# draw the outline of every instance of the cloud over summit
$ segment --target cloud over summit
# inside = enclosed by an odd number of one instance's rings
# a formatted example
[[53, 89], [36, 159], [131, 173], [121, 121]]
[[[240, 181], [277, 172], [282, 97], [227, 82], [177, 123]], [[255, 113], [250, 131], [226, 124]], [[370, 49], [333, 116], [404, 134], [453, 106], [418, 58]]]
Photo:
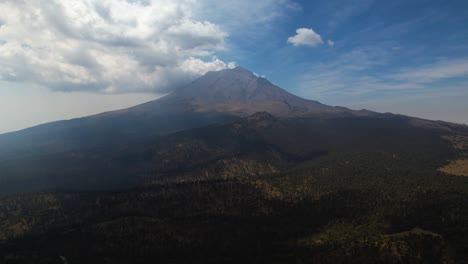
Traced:
[[155, 91], [160, 92], [211, 70], [218, 70], [228, 67], [228, 63], [215, 57], [215, 52], [225, 49], [225, 40], [228, 35], [219, 25], [207, 21], [196, 19], [193, 13], [195, 2], [188, 0], [175, 0], [132, 1], [128, 0], [108, 1], [88, 0], [84, 1], [64, 0], [38, 1], [27, 0], [23, 1], [1, 1], [0, 6], [0, 80], [37, 83], [52, 89], [65, 91], [84, 90], [108, 93], [139, 92]]

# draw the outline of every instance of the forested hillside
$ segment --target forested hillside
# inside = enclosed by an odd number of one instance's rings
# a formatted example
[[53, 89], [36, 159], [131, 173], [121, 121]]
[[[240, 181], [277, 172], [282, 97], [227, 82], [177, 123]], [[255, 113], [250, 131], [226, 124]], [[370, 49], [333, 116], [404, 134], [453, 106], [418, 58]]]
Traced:
[[[215, 125], [174, 134], [106, 153], [109, 160], [131, 170], [140, 183], [125, 189], [110, 191], [73, 191], [62, 188], [57, 191], [4, 196], [0, 201], [0, 255], [4, 263], [144, 263], [156, 259], [166, 263], [453, 263], [462, 263], [467, 260], [468, 214], [468, 178], [445, 173], [438, 170], [452, 160], [462, 158], [467, 154], [461, 131], [416, 127], [400, 117], [337, 119], [278, 119], [267, 113], [258, 113], [253, 116], [223, 125]], [[456, 132], [458, 141], [451, 140]]]

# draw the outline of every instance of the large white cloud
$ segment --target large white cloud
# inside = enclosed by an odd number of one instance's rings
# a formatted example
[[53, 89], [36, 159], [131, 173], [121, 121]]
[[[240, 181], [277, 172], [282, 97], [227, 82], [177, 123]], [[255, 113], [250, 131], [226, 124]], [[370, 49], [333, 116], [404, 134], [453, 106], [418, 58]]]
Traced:
[[320, 45], [324, 43], [320, 35], [316, 33], [313, 29], [305, 28], [300, 28], [296, 30], [296, 35], [293, 36], [288, 38], [287, 42], [295, 46], [302, 46], [300, 45], [314, 47]]
[[2, 0], [0, 4], [0, 79], [12, 82], [32, 82], [57, 90], [67, 91], [84, 90], [111, 93], [150, 91], [162, 92], [210, 70], [219, 70], [233, 65], [215, 58], [215, 52], [225, 49], [225, 40], [228, 35], [219, 25], [196, 18], [193, 11], [198, 3], [192, 0], [154, 0], [150, 1], [126, 0], [50, 0], [46, 1], [26, 0]]

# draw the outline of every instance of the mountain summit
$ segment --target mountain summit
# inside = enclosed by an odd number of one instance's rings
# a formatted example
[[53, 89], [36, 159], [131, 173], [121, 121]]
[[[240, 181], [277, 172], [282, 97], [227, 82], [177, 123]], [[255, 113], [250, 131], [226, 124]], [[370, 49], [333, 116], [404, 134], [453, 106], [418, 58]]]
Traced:
[[245, 116], [258, 112], [265, 111], [279, 117], [288, 117], [310, 115], [316, 116], [344, 114], [349, 115], [362, 115], [368, 113], [360, 111], [353, 111], [343, 107], [336, 107], [328, 106], [312, 100], [307, 100], [294, 95], [280, 88], [264, 78], [256, 75], [242, 67], [207, 73], [201, 77], [188, 84], [177, 89], [172, 93], [165, 97], [136, 108], [138, 110], [147, 110], [153, 108], [159, 108], [158, 105], [167, 104], [172, 108], [176, 105], [184, 108], [188, 106], [191, 110], [199, 112], [216, 112], [229, 113], [238, 116]]

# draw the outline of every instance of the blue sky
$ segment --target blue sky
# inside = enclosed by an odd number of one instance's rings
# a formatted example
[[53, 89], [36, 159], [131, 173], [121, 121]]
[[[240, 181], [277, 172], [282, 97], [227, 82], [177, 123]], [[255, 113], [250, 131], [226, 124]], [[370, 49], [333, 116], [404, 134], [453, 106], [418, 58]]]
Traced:
[[[313, 98], [329, 104], [405, 113], [435, 119], [442, 119], [468, 123], [468, 26], [468, 2], [464, 1], [304, 1], [299, 3], [301, 8], [289, 11], [287, 19], [280, 19], [271, 30], [272, 34], [266, 34], [264, 39], [252, 42], [241, 37], [233, 40], [234, 46], [247, 46], [246, 56], [236, 59], [239, 63], [257, 71], [282, 87], [307, 98]], [[292, 36], [297, 28], [310, 28], [320, 35], [324, 43], [315, 47], [287, 45], [286, 39]], [[228, 59], [236, 57], [235, 53], [227, 53]], [[327, 40], [333, 40], [334, 46], [327, 45]]]
[[108, 1], [87, 0], [27, 1], [3, 1], [0, 6], [0, 133], [11, 131], [54, 120], [71, 118], [129, 106], [160, 97], [178, 86], [211, 70], [218, 70], [239, 65], [265, 76], [274, 83], [298, 95], [328, 104], [398, 113], [428, 118], [468, 123], [468, 2], [431, 0], [421, 1], [375, 1], [371, 0], [351, 1], [303, 1], [281, 0], [248, 1], [206, 0], [151, 0], [144, 1], [130, 0]]

